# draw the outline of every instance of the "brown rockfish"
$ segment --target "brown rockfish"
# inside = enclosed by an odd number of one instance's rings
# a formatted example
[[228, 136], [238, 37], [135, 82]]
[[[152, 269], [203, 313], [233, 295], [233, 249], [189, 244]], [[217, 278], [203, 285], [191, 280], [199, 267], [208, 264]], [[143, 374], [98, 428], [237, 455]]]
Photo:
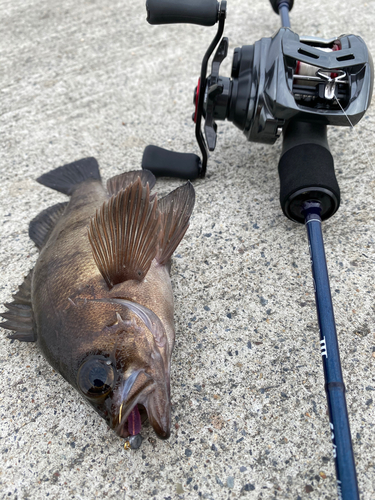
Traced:
[[2, 316], [7, 320], [1, 325], [16, 332], [10, 338], [26, 341], [35, 341], [51, 365], [74, 387], [78, 390], [117, 433], [123, 437], [138, 434], [143, 420], [147, 417], [158, 437], [165, 439], [170, 436], [170, 362], [175, 339], [172, 288], [169, 274], [171, 256], [187, 230], [195, 199], [194, 188], [189, 182], [160, 200], [149, 192], [155, 184], [154, 174], [145, 170], [123, 173], [108, 180], [106, 191], [102, 185], [97, 161], [93, 158], [87, 158], [58, 168], [41, 176], [37, 182], [71, 196], [69, 202], [55, 205], [43, 211], [30, 223], [29, 235], [41, 251], [38, 260]]

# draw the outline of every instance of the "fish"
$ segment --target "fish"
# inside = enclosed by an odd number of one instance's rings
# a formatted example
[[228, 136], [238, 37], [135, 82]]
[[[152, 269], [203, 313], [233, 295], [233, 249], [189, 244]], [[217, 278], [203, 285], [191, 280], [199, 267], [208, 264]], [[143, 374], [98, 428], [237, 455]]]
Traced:
[[166, 439], [170, 436], [171, 420], [171, 394], [170, 379], [171, 357], [175, 342], [174, 305], [170, 274], [172, 256], [188, 228], [195, 201], [195, 192], [191, 182], [186, 183], [159, 200], [156, 194], [150, 193], [156, 181], [153, 174], [146, 170], [126, 172], [110, 178], [104, 189], [97, 160], [91, 157], [64, 165], [42, 175], [36, 182], [70, 196], [70, 200], [45, 209], [30, 222], [29, 235], [40, 251], [35, 266], [26, 277], [2, 316], [6, 321], [0, 325], [15, 332], [8, 338], [28, 342], [35, 342], [49, 363], [70, 384], [75, 388], [120, 437], [137, 436], [147, 418], [158, 438]]

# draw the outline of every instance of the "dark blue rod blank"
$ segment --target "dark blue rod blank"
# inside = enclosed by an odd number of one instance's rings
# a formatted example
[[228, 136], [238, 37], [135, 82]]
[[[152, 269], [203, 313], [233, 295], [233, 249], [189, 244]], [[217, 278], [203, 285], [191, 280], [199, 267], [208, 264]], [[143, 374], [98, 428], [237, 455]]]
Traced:
[[303, 213], [309, 241], [312, 270], [314, 284], [317, 313], [320, 332], [320, 341], [324, 372], [326, 393], [330, 418], [331, 433], [337, 478], [338, 498], [345, 500], [359, 500], [359, 495], [351, 437], [345, 395], [345, 388], [342, 375], [335, 322], [322, 234], [320, 214], [321, 210], [320, 203], [316, 201], [308, 201], [303, 204]]

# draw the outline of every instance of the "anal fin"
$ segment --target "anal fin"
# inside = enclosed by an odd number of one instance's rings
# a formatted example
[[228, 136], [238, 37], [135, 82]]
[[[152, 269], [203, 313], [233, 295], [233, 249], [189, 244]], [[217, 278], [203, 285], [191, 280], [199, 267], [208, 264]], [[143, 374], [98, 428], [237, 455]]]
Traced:
[[21, 341], [32, 342], [37, 340], [36, 328], [33, 313], [31, 299], [31, 281], [33, 271], [29, 271], [31, 272], [26, 276], [17, 293], [13, 295], [14, 301], [5, 305], [8, 309], [8, 311], [0, 314], [6, 321], [0, 323], [1, 327], [11, 330], [17, 332], [7, 337], [11, 339], [17, 339]]
[[59, 203], [48, 208], [39, 213], [29, 224], [29, 236], [31, 240], [35, 243], [39, 250], [44, 246], [57, 222], [65, 210], [65, 209], [69, 202], [64, 203]]
[[160, 214], [157, 207], [157, 198], [150, 200], [149, 185], [143, 186], [141, 180], [138, 176], [136, 181], [104, 203], [91, 221], [88, 234], [96, 264], [109, 288], [128, 280], [136, 280], [141, 281], [145, 276], [156, 254], [160, 229]]

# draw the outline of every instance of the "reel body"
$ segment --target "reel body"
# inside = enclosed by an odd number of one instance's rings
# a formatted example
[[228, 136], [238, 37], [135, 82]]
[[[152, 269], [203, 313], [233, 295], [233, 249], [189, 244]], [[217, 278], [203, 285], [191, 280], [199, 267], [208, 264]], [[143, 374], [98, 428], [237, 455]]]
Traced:
[[224, 37], [213, 60], [211, 75], [207, 79], [203, 113], [209, 125], [204, 127], [209, 151], [213, 151], [215, 144], [212, 138], [212, 124], [217, 120], [227, 119], [243, 131], [249, 141], [273, 144], [280, 135], [285, 125], [293, 119], [327, 125], [344, 126], [355, 125], [362, 117], [370, 104], [373, 87], [373, 63], [366, 45], [360, 37], [355, 35], [347, 35], [328, 40], [310, 37], [300, 37], [288, 28], [281, 28], [273, 37], [263, 38], [254, 44], [235, 49], [233, 58], [231, 78], [221, 77], [218, 73], [220, 55], [227, 51], [228, 40]]

